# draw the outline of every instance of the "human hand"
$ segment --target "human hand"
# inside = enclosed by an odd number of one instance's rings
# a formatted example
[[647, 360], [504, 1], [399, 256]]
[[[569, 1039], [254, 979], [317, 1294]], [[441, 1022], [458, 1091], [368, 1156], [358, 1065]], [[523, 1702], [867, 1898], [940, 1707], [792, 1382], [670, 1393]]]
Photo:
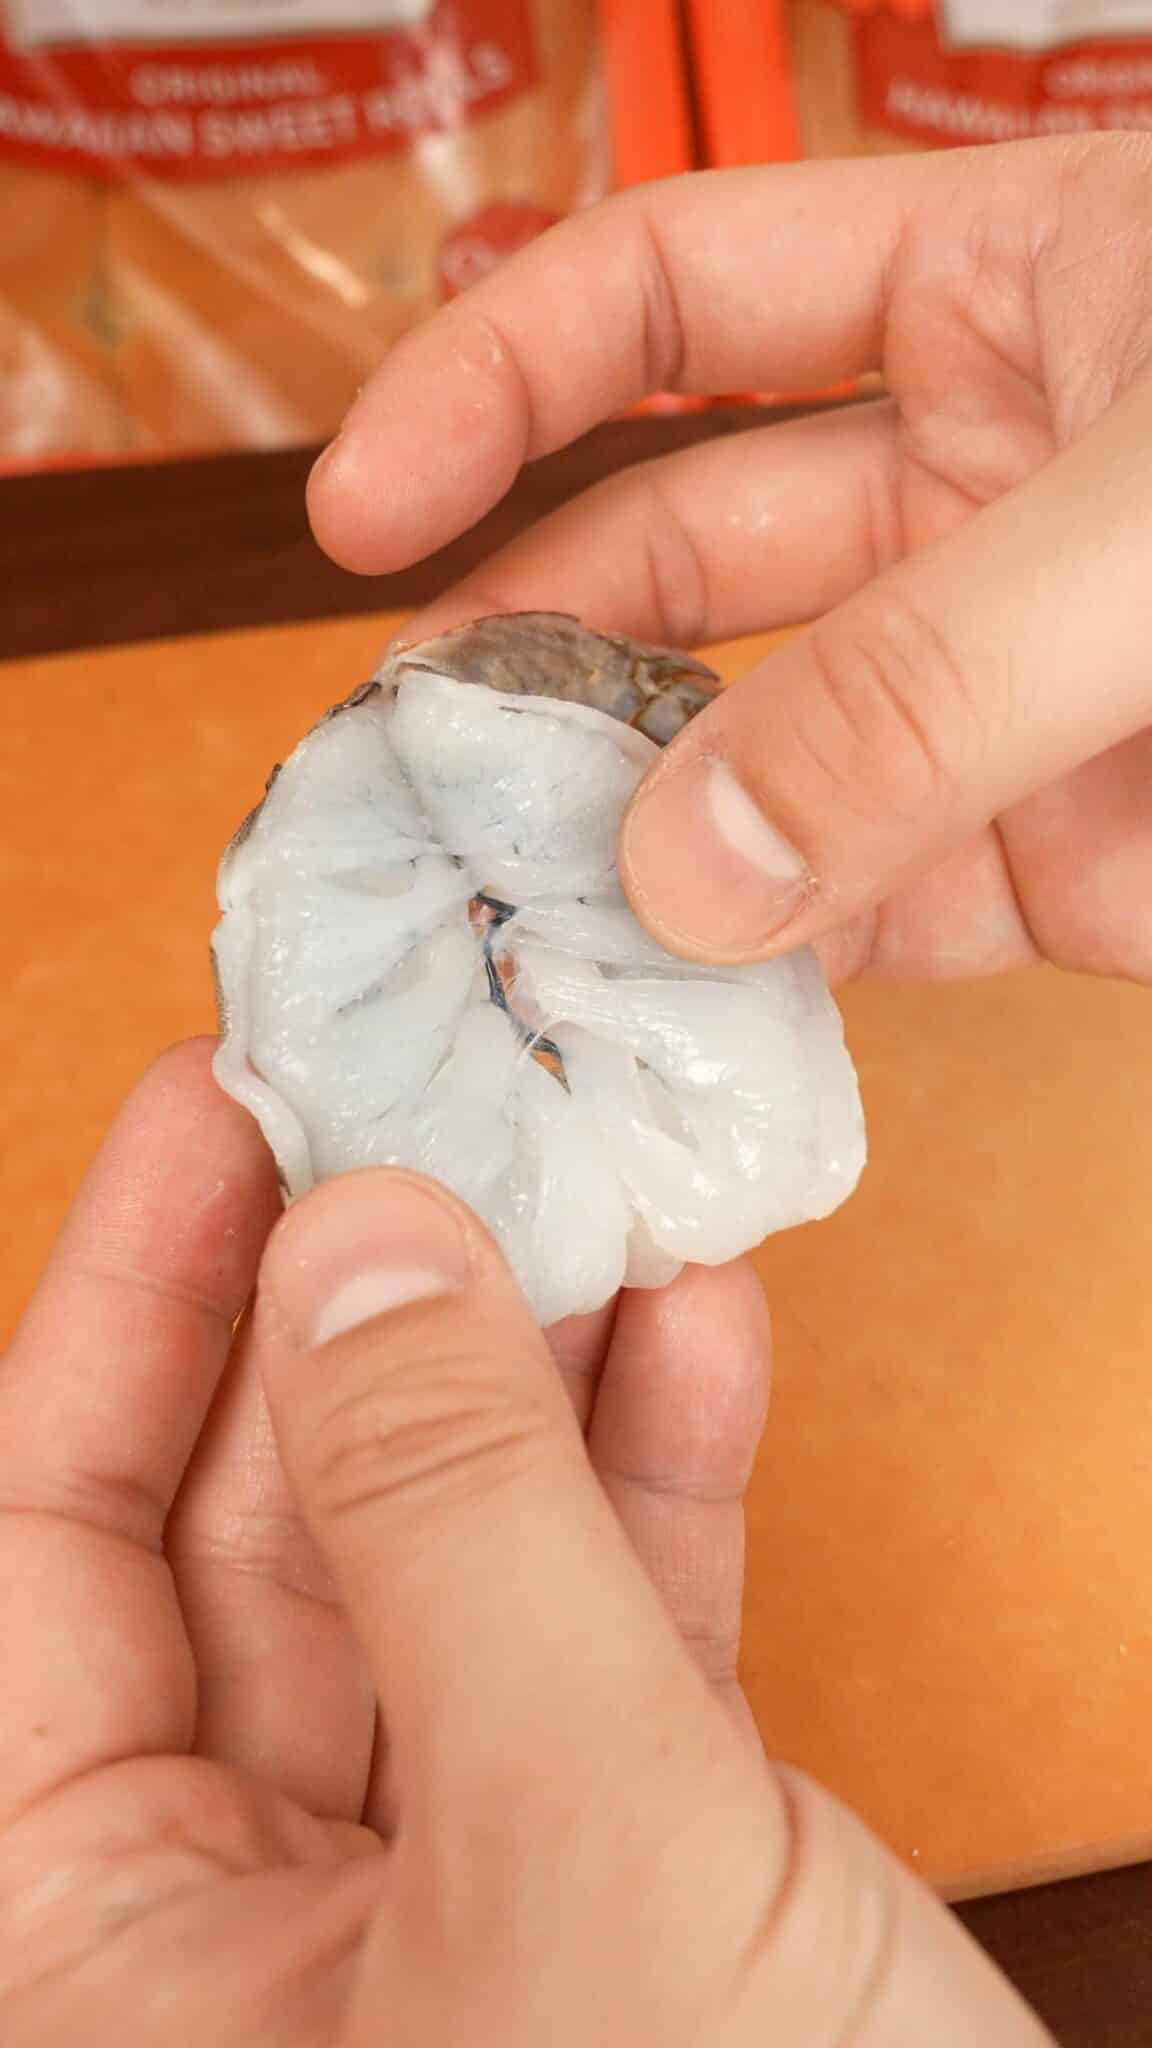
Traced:
[[450, 1197], [405, 1175], [358, 1175], [327, 1185], [274, 1228], [252, 1320], [232, 1339], [278, 1205], [267, 1157], [251, 1122], [211, 1084], [204, 1045], [169, 1054], [137, 1090], [94, 1168], [0, 1375], [0, 2032], [7, 2048], [120, 2042], [186, 2048], [589, 2048], [753, 2048], [753, 2044], [1023, 2048], [1044, 2036], [945, 1912], [814, 1786], [765, 1766], [733, 1683], [741, 1552], [740, 1499], [762, 1410], [763, 1309], [747, 1269], [700, 1274], [561, 1335], [563, 1382], [490, 1240]]
[[[257, 1127], [215, 1088], [203, 1044], [171, 1053], [137, 1090], [92, 1173], [0, 1373], [0, 2032], [5, 2048], [121, 2039], [130, 2013], [132, 2045], [338, 2040], [364, 1930], [381, 1897], [380, 1836], [388, 1831], [388, 1768], [369, 1663], [284, 1478], [260, 1384], [267, 1343], [250, 1329], [231, 1339], [281, 1202]], [[618, 1309], [558, 1326], [550, 1340], [594, 1472], [727, 1719], [754, 1740], [735, 1674], [742, 1573], [742, 1494], [762, 1422], [767, 1337], [760, 1290], [748, 1269], [690, 1275], [664, 1295], [627, 1295]], [[365, 1215], [342, 1187], [318, 1217]], [[307, 1208], [291, 1217], [290, 1247], [299, 1247]]]
[[879, 368], [890, 394], [880, 403], [708, 443], [604, 482], [502, 552], [414, 629], [492, 610], [550, 606], [641, 637], [692, 644], [818, 620], [758, 666], [667, 750], [636, 797], [621, 840], [621, 875], [638, 913], [671, 950], [707, 960], [755, 958], [815, 939], [833, 972], [969, 974], [1045, 958], [1078, 969], [1152, 979], [1152, 463], [1152, 145], [1128, 136], [696, 176], [633, 192], [555, 229], [398, 345], [367, 387], [310, 485], [311, 514], [321, 544], [354, 570], [393, 570], [449, 540], [501, 497], [521, 465], [652, 390], [800, 389]]

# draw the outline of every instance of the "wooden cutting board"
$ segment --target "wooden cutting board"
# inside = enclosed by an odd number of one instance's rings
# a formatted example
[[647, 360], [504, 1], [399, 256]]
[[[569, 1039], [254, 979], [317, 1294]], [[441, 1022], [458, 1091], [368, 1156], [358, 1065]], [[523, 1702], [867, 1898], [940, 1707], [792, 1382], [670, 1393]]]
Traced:
[[[871, 1127], [873, 1158], [860, 1193], [836, 1219], [771, 1241], [759, 1258], [777, 1330], [776, 1400], [752, 1495], [746, 1682], [767, 1743], [832, 1785], [929, 1878], [955, 1896], [1152, 1854], [1152, 1274], [1147, 1249], [1152, 1200], [1152, 997], [1134, 990], [1042, 974], [932, 989], [859, 986], [844, 1001]], [[213, 1026], [207, 955], [216, 856], [276, 759], [373, 665], [393, 623], [377, 618], [190, 640], [0, 667], [6, 718], [0, 762], [0, 910], [6, 998], [0, 1011], [0, 1197], [6, 1221], [0, 1328], [10, 1327], [79, 1176], [136, 1073], [166, 1041]], [[730, 669], [749, 658], [748, 646], [720, 656]]]

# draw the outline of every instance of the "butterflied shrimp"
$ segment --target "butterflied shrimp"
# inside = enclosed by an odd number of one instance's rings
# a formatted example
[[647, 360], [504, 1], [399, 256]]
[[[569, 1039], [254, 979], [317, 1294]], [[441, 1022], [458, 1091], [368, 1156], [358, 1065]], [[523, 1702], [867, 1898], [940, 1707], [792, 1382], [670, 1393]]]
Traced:
[[659, 748], [717, 694], [717, 677], [689, 657], [593, 633], [562, 615], [526, 614], [483, 620], [418, 646], [396, 649], [376, 676], [321, 721], [295, 748], [225, 853], [219, 873], [220, 919], [213, 942], [221, 1021], [217, 1079], [260, 1120], [290, 1199], [337, 1172], [380, 1163], [429, 1172], [471, 1204], [501, 1244], [541, 1322], [600, 1307], [621, 1285], [660, 1286], [686, 1262], [723, 1263], [774, 1231], [828, 1214], [852, 1191], [865, 1160], [864, 1119], [838, 1012], [810, 951], [743, 968], [697, 968], [665, 952], [635, 920], [615, 873], [616, 838], [625, 805]]

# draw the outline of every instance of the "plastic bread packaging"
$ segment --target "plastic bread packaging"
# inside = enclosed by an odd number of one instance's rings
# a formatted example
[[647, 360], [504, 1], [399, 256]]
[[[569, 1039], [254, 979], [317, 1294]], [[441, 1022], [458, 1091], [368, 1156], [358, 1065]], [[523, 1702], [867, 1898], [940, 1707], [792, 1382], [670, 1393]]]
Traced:
[[0, 19], [0, 464], [193, 453], [303, 443], [328, 434], [381, 354], [418, 319], [554, 220], [604, 195], [613, 183], [610, 122], [596, 0], [276, 0], [274, 31], [260, 1], [10, 0]]

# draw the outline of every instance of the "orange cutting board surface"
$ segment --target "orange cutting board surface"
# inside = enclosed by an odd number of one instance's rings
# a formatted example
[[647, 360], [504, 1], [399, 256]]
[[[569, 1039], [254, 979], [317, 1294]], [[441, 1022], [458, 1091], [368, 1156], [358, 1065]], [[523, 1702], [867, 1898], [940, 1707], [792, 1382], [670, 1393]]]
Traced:
[[[936, 1884], [957, 1895], [1152, 1853], [1152, 1149], [1152, 998], [1136, 990], [1042, 974], [932, 989], [860, 985], [843, 996], [871, 1129], [872, 1159], [859, 1195], [833, 1220], [774, 1239], [758, 1256], [778, 1335], [775, 1402], [751, 1500], [746, 1682], [767, 1743], [828, 1782]], [[362, 619], [59, 657], [0, 668], [6, 735], [0, 763], [0, 910], [6, 999], [0, 1009], [0, 1189], [5, 1225], [0, 1327], [9, 1329], [77, 1180], [132, 1079], [163, 1043], [213, 1025], [207, 954], [216, 856], [266, 775], [315, 715], [368, 673], [395, 621]], [[749, 658], [748, 645], [718, 657], [729, 672]]]

